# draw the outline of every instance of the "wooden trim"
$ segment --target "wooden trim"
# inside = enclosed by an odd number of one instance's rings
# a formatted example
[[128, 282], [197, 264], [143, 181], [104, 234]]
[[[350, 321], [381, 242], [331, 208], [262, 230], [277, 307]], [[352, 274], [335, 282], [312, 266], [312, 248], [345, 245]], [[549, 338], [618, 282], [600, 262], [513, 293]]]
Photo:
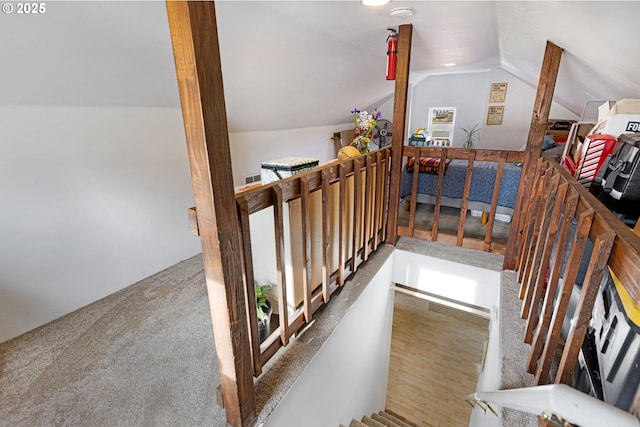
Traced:
[[571, 385], [574, 371], [583, 342], [586, 335], [588, 326], [599, 290], [599, 286], [603, 277], [616, 235], [613, 231], [609, 231], [596, 238], [592, 254], [581, 291], [579, 301], [574, 314], [574, 321], [571, 326], [560, 362], [555, 382]]
[[530, 218], [532, 233], [532, 238], [527, 249], [527, 255], [525, 267], [525, 271], [522, 284], [526, 289], [524, 301], [522, 306], [521, 315], [523, 319], [528, 318], [533, 295], [535, 279], [535, 272], [538, 265], [537, 255], [541, 246], [542, 230], [542, 226], [548, 203], [549, 195], [549, 189], [551, 182], [552, 169], [550, 168], [545, 170], [544, 179], [541, 180], [537, 201], [534, 211], [534, 216]]
[[412, 188], [411, 192], [412, 196], [410, 200], [410, 207], [409, 222], [408, 227], [409, 237], [413, 237], [415, 224], [415, 217], [417, 205], [417, 199], [416, 195], [418, 190], [419, 176], [420, 162], [419, 164], [421, 152], [420, 147], [414, 147], [414, 155], [413, 153], [414, 161], [414, 166], [412, 178]]
[[339, 246], [338, 250], [339, 254], [338, 281], [339, 286], [344, 285], [345, 279], [344, 267], [345, 263], [345, 254], [347, 245], [345, 237], [346, 229], [345, 231], [346, 219], [346, 172], [343, 164], [339, 165], [339, 216], [340, 220], [338, 225], [339, 229]]
[[475, 151], [470, 151], [468, 155], [468, 162], [465, 180], [465, 184], [464, 188], [462, 205], [460, 211], [460, 217], [458, 229], [457, 240], [456, 245], [461, 247], [464, 235], [464, 228], [467, 214], [467, 210], [470, 193], [472, 179], [473, 169], [475, 157]]
[[438, 225], [440, 213], [441, 202], [443, 190], [443, 186], [445, 167], [445, 163], [447, 159], [447, 149], [440, 149], [440, 154], [439, 156], [441, 160], [439, 165], [438, 178], [438, 185], [436, 193], [436, 202], [434, 208], [433, 225], [431, 235], [432, 235], [431, 240], [433, 241], [437, 241], [438, 233]]
[[274, 228], [275, 232], [275, 247], [277, 275], [277, 286], [280, 329], [280, 335], [283, 346], [286, 346], [290, 337], [289, 330], [286, 281], [286, 268], [284, 242], [284, 227], [283, 204], [282, 191], [279, 185], [274, 185], [271, 189], [273, 200]]
[[311, 306], [311, 289], [312, 285], [311, 270], [311, 233], [310, 210], [309, 206], [310, 200], [309, 182], [306, 176], [300, 176], [301, 200], [302, 250], [302, 255], [303, 261], [302, 265], [303, 295], [303, 307], [306, 322], [310, 322], [312, 317]]
[[328, 169], [322, 169], [322, 233], [322, 245], [323, 251], [322, 256], [323, 262], [322, 273], [323, 281], [322, 285], [323, 299], [325, 303], [329, 303], [330, 295], [329, 290], [331, 273], [330, 242], [329, 236], [330, 234], [330, 177]]
[[357, 256], [359, 248], [358, 234], [359, 230], [361, 205], [360, 201], [361, 183], [360, 175], [361, 169], [361, 163], [359, 158], [353, 158], [353, 202], [352, 233], [352, 245], [351, 268], [352, 271], [356, 271], [358, 264]]
[[549, 374], [551, 366], [558, 344], [562, 329], [562, 326], [569, 302], [570, 297], [580, 264], [593, 219], [594, 211], [590, 209], [578, 214], [576, 231], [572, 241], [561, 291], [557, 299], [552, 317], [551, 326], [548, 332], [541, 358], [535, 378], [536, 385], [546, 384], [550, 382]]
[[536, 173], [536, 179], [534, 182], [532, 196], [526, 207], [527, 212], [526, 216], [529, 220], [528, 224], [523, 224], [522, 229], [522, 242], [520, 245], [519, 256], [517, 264], [518, 276], [518, 282], [521, 283], [519, 298], [524, 299], [526, 292], [526, 285], [524, 278], [528, 256], [532, 244], [533, 234], [533, 230], [535, 226], [535, 221], [538, 205], [543, 179], [543, 175]]
[[397, 232], [398, 212], [401, 177], [402, 148], [404, 144], [407, 114], [407, 102], [412, 36], [412, 24], [404, 24], [399, 26], [398, 35], [398, 51], [394, 99], [394, 104], [391, 155], [391, 179], [388, 205], [389, 209], [386, 227], [386, 242], [395, 245], [398, 236]]
[[519, 188], [514, 209], [515, 215], [513, 215], [503, 267], [507, 270], [514, 270], [518, 255], [517, 250], [521, 228], [524, 218], [522, 208], [525, 204], [535, 168], [535, 163], [540, 156], [544, 136], [547, 130], [549, 114], [563, 49], [548, 40], [543, 59], [527, 144]]
[[534, 330], [539, 322], [539, 307], [545, 290], [547, 273], [549, 266], [553, 248], [555, 242], [561, 219], [562, 209], [567, 191], [568, 185], [565, 181], [558, 186], [559, 174], [554, 177], [554, 183], [552, 193], [550, 198], [548, 211], [545, 215], [545, 221], [543, 226], [543, 230], [547, 230], [545, 237], [542, 241], [544, 244], [538, 263], [533, 264], [539, 266], [534, 287], [534, 294], [530, 311], [525, 329], [525, 343], [532, 343]]
[[496, 173], [496, 179], [494, 186], [491, 205], [485, 238], [483, 247], [483, 251], [490, 251], [491, 247], [492, 235], [495, 219], [501, 186], [507, 159], [506, 153], [501, 153], [498, 169]]
[[241, 235], [235, 200], [229, 141], [214, 2], [182, 2], [166, 1], [167, 10], [183, 116], [199, 230], [202, 244], [203, 258], [212, 322], [216, 326], [213, 331], [221, 374], [221, 382], [227, 421], [235, 427], [252, 425], [257, 417], [248, 325], [246, 319], [246, 297], [243, 282]]
[[[390, 199], [390, 187], [389, 183], [390, 179], [390, 168], [389, 164], [391, 156], [391, 149], [386, 148], [384, 152], [383, 167], [384, 173], [382, 174], [383, 178], [383, 190], [382, 210], [381, 237], [381, 241], [387, 242], [387, 235], [388, 227], [387, 227], [389, 211], [395, 209], [397, 215], [398, 207], [398, 205], [392, 206]], [[397, 231], [397, 216], [396, 217], [396, 225], [395, 227]]]
[[367, 261], [369, 256], [370, 248], [369, 242], [371, 237], [370, 230], [370, 221], [372, 220], [371, 203], [371, 191], [376, 189], [374, 185], [373, 185], [371, 160], [371, 156], [365, 156], [365, 184], [363, 189], [364, 193], [363, 229], [362, 233], [363, 247], [363, 261]]
[[555, 258], [550, 273], [544, 300], [541, 319], [532, 342], [530, 355], [527, 364], [527, 372], [535, 374], [538, 368], [538, 360], [541, 356], [552, 320], [555, 304], [558, 285], [564, 262], [564, 255], [567, 249], [574, 216], [577, 208], [578, 196], [573, 190], [573, 188], [568, 188], [566, 195], [565, 211], [560, 228]]
[[[257, 325], [258, 321], [257, 316], [257, 307], [254, 288], [254, 283], [255, 279], [253, 267], [250, 226], [247, 201], [242, 197], [236, 198], [238, 212], [241, 228], [243, 256], [244, 273], [244, 281], [246, 300], [248, 325]], [[260, 361], [260, 347], [258, 327], [249, 327], [249, 335], [250, 340], [252, 361], [254, 370], [254, 376], [256, 377], [260, 375], [262, 371], [262, 365]]]
[[380, 233], [381, 209], [386, 209], [386, 206], [382, 205], [384, 193], [382, 181], [382, 154], [379, 150], [376, 154], [376, 167], [374, 191], [373, 212], [373, 228], [374, 232], [373, 239], [373, 250], [375, 251], [378, 247], [380, 240]]

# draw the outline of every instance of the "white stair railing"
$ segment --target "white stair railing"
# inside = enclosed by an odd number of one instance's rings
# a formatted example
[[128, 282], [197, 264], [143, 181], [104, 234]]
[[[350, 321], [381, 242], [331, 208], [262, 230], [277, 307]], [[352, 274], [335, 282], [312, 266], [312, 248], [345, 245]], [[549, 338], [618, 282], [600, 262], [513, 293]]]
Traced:
[[507, 390], [478, 392], [468, 395], [466, 399], [472, 406], [478, 405], [486, 414], [486, 408], [490, 408], [492, 413], [496, 414], [495, 406], [513, 409], [537, 415], [547, 413], [555, 415], [567, 422], [582, 427], [600, 427], [604, 426], [627, 427], [640, 427], [640, 421], [631, 414], [563, 384], [556, 384]]

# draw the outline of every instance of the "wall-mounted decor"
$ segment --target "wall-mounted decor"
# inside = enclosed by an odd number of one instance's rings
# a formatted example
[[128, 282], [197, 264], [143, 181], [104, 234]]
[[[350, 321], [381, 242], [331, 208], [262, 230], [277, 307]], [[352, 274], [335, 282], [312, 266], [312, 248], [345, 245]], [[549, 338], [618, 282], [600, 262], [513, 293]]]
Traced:
[[453, 139], [455, 125], [456, 107], [431, 107], [429, 110], [429, 117], [427, 129], [432, 138], [445, 140], [441, 145], [446, 146], [450, 146]]
[[491, 83], [491, 89], [489, 103], [501, 103], [505, 102], [508, 83], [506, 82], [502, 82], [498, 83]]
[[504, 106], [489, 106], [488, 108], [487, 121], [487, 125], [502, 125], [503, 118], [504, 112]]

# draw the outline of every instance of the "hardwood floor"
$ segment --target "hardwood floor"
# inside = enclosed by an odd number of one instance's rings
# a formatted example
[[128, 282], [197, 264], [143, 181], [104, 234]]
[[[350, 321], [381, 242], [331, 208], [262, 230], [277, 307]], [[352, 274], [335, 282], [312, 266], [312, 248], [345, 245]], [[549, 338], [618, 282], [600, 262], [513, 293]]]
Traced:
[[480, 372], [485, 343], [488, 336], [488, 320], [481, 317], [428, 301], [396, 291], [394, 313], [387, 399], [387, 409], [425, 427], [445, 427], [468, 426], [472, 408], [465, 402], [466, 395], [475, 391], [478, 376]]

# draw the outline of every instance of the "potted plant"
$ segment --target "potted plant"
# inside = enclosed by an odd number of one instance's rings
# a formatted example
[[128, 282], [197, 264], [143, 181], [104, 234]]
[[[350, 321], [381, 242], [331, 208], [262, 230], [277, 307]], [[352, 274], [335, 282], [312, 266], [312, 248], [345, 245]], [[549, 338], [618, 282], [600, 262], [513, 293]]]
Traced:
[[470, 126], [466, 128], [460, 128], [465, 134], [465, 141], [462, 147], [466, 149], [471, 149], [475, 147], [475, 142], [479, 137], [479, 133], [481, 129], [479, 123], [472, 127]]
[[267, 297], [273, 286], [272, 284], [262, 285], [257, 285], [256, 283], [255, 290], [259, 338], [259, 342], [263, 342], [270, 334], [270, 320], [273, 309], [271, 303]]

